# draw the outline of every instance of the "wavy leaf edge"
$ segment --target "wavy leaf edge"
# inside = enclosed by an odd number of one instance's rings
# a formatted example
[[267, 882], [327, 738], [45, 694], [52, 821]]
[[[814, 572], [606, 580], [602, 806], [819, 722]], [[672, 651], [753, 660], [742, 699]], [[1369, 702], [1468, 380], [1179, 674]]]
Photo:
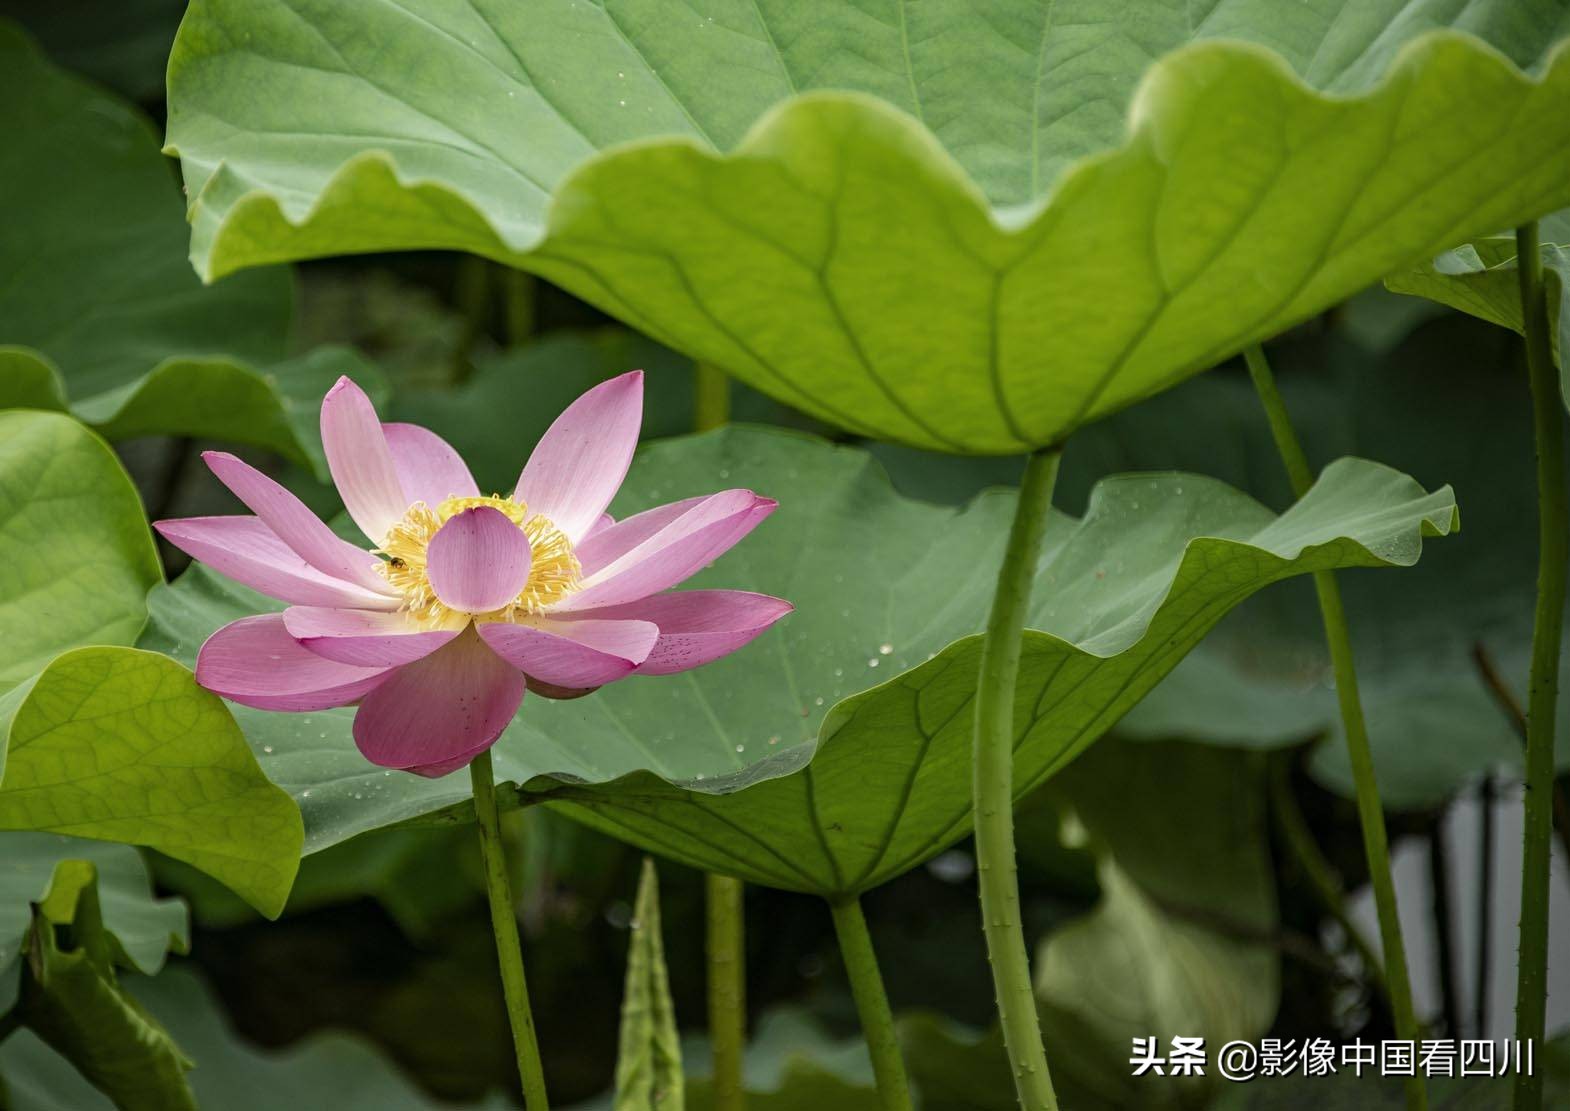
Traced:
[[[1105, 630], [1080, 643], [1026, 625], [1026, 639], [1059, 651], [1107, 660], [1139, 646], [1169, 599], [1174, 586], [1211, 553], [1245, 550], [1263, 554], [1282, 568], [1331, 545], [1349, 542], [1364, 554], [1369, 566], [1408, 567], [1418, 563], [1424, 539], [1446, 537], [1460, 528], [1460, 515], [1449, 483], [1429, 493], [1413, 479], [1386, 465], [1349, 455], [1333, 462], [1322, 471], [1320, 481], [1335, 471], [1355, 466], [1370, 467], [1410, 484], [1416, 499], [1433, 503], [1418, 520], [1415, 537], [1408, 531], [1401, 536], [1414, 541], [1407, 555], [1382, 554], [1344, 533], [1317, 544], [1305, 543], [1274, 548], [1222, 537], [1200, 536], [1188, 539], [1160, 589], [1137, 622], [1126, 620], [1118, 630], [1121, 638], [1109, 641]], [[956, 639], [923, 663], [837, 701], [826, 713], [816, 739], [781, 751], [730, 775], [699, 779], [668, 778], [648, 769], [593, 783], [562, 773], [543, 773], [518, 786], [521, 806], [548, 801], [553, 797], [571, 796], [576, 788], [589, 788], [595, 795], [637, 790], [640, 785], [669, 786], [699, 794], [723, 795], [801, 771], [853, 720], [861, 705], [874, 701], [882, 691], [901, 685], [921, 686], [918, 677], [947, 666], [947, 657], [980, 644], [984, 634], [978, 633]], [[1059, 517], [1081, 529], [1103, 509], [1109, 487], [1123, 480], [1143, 481], [1155, 476], [1181, 477], [1185, 481], [1220, 482], [1203, 476], [1180, 472], [1140, 472], [1101, 479], [1092, 490], [1083, 517]], [[1080, 744], [1027, 784], [1016, 784], [1016, 798], [1031, 792], [1094, 740]], [[1274, 527], [1313, 494], [1312, 490], [1285, 512], [1272, 515], [1255, 536]], [[959, 514], [979, 500], [999, 495], [1004, 490], [987, 490], [954, 513]], [[467, 803], [448, 808], [462, 815]], [[1260, 588], [1280, 580], [1265, 578]], [[409, 824], [432, 820], [432, 814]]]
[[[374, 148], [345, 160], [313, 195], [292, 209], [267, 185], [246, 189], [214, 215], [211, 201], [231, 184], [227, 160], [218, 160], [189, 200], [186, 219], [194, 228], [190, 259], [205, 284], [247, 267], [299, 259], [302, 255], [251, 245], [251, 253], [233, 258], [230, 227], [239, 217], [259, 213], [296, 231], [309, 229], [338, 194], [348, 194], [368, 175], [384, 174], [400, 192], [429, 191], [458, 200], [493, 242], [470, 246], [502, 263], [515, 263], [544, 247], [561, 228], [565, 213], [586, 181], [626, 157], [653, 150], [680, 152], [714, 163], [747, 160], [769, 150], [797, 113], [821, 104], [848, 106], [893, 131], [900, 143], [915, 146], [935, 176], [960, 193], [997, 233], [1014, 238], [1026, 237], [1054, 212], [1059, 200], [1099, 167], [1130, 154], [1160, 126], [1159, 89], [1193, 62], [1230, 56], [1273, 71], [1287, 95], [1336, 104], [1370, 103], [1386, 96], [1430, 56], [1446, 50], [1463, 50], [1485, 59], [1519, 88], [1541, 87], [1554, 78], [1570, 56], [1570, 38], [1553, 46], [1536, 66], [1524, 71], [1493, 45], [1465, 32], [1442, 27], [1419, 34], [1399, 47], [1381, 78], [1353, 93], [1331, 93], [1316, 88], [1295, 71], [1283, 55], [1249, 41], [1221, 39], [1186, 44], [1158, 58], [1143, 73], [1128, 104], [1123, 144], [1074, 159], [1037, 200], [995, 209], [976, 182], [928, 127], [901, 109], [871, 94], [853, 91], [811, 91], [782, 99], [760, 116], [730, 152], [720, 152], [690, 136], [651, 136], [608, 146], [580, 162], [552, 189], [543, 226], [527, 238], [513, 240], [466, 191], [433, 177], [403, 174], [392, 152]], [[187, 161], [177, 142], [165, 143], [162, 153]], [[171, 59], [170, 84], [174, 82], [181, 59]], [[452, 244], [406, 244], [410, 248]]]
[[[248, 881], [243, 888], [228, 878], [213, 877], [270, 920], [281, 916], [303, 855], [304, 826], [292, 797], [261, 770], [245, 741], [242, 731], [220, 698], [197, 687], [222, 708], [266, 791], [293, 816], [287, 836], [294, 848], [280, 860], [251, 861], [259, 871], [274, 873], [262, 881]], [[53, 668], [79, 657], [89, 657], [107, 650], [156, 661], [158, 666], [169, 665], [191, 674], [187, 668], [164, 653], [131, 646], [90, 644], [68, 648], [50, 659], [39, 671], [0, 697], [0, 792], [4, 791], [5, 756], [10, 746], [16, 721], [23, 717], [40, 686]], [[81, 823], [67, 823], [58, 827], [29, 827], [27, 831], [59, 834], [93, 841], [158, 849], [212, 876], [205, 866], [187, 858], [177, 847], [161, 842], [151, 834], [134, 840], [113, 838], [80, 828]], [[19, 827], [2, 827], [0, 833]]]

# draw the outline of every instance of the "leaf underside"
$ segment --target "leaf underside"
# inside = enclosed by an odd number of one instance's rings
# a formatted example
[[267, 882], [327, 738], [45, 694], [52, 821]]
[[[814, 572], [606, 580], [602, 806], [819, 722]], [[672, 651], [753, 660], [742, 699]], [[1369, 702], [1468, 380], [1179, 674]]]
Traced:
[[1563, 0], [1434, 11], [1427, 2], [1375, 9], [1350, 1], [1291, 12], [1263, 0], [1220, 6], [1198, 25], [1156, 3], [1009, 1], [981, 20], [959, 0], [875, 10], [838, 0], [793, 4], [715, 0], [698, 11], [680, 2], [506, 5], [489, 0], [431, 11], [390, 3], [343, 16], [291, 0], [201, 0], [188, 12], [171, 59], [169, 149], [180, 156], [191, 201], [192, 259], [206, 277], [277, 260], [403, 248], [462, 249], [535, 271], [662, 341], [817, 417], [877, 438], [963, 453], [1011, 453], [1046, 444], [1305, 319], [1391, 271], [1570, 202], [1570, 56], [1546, 48], [1570, 27]]

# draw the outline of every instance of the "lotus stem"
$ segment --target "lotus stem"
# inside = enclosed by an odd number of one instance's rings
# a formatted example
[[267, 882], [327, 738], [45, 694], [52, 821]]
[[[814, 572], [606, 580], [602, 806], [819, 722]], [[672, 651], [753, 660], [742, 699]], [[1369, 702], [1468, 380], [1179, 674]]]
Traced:
[[538, 281], [533, 274], [518, 269], [508, 268], [503, 270], [504, 282], [506, 338], [509, 346], [519, 346], [531, 339], [536, 331], [536, 292]]
[[981, 910], [1003, 1036], [1023, 1111], [1055, 1111], [1058, 1105], [1047, 1064], [1020, 911], [1013, 819], [1014, 701], [1025, 614], [1040, 554], [1062, 451], [1052, 447], [1029, 455], [983, 642], [977, 693], [973, 755], [973, 799]]
[[730, 420], [730, 381], [727, 375], [712, 364], [700, 362], [695, 366], [695, 429], [701, 432], [722, 426]]
[[[1337, 582], [1332, 572], [1319, 572], [1313, 576], [1333, 670], [1340, 712], [1350, 760], [1365, 851], [1380, 931], [1385, 976], [1397, 1037], [1415, 1042], [1420, 1038], [1390, 862], [1387, 833], [1357, 681], [1348, 623]], [[1311, 488], [1314, 478], [1262, 348], [1255, 344], [1245, 350], [1246, 362], [1295, 495], [1300, 498]], [[1423, 1077], [1411, 1076], [1403, 1082], [1408, 1111], [1423, 1111], [1428, 1105]]]
[[[1522, 891], [1520, 913], [1515, 1038], [1541, 1046], [1545, 1035], [1547, 957], [1556, 704], [1567, 568], [1570, 563], [1570, 508], [1567, 504], [1562, 403], [1552, 360], [1547, 302], [1544, 295], [1537, 223], [1517, 228], [1517, 261], [1528, 372], [1534, 415], [1539, 507], [1539, 559], [1528, 698]], [[1536, 1111], [1543, 1106], [1543, 1082], [1540, 1070], [1516, 1072], [1513, 1092], [1515, 1111]]]
[[858, 898], [829, 901], [839, 946], [872, 1063], [882, 1111], [909, 1111], [913, 1106], [907, 1077], [892, 1013], [870, 936]]
[[1477, 932], [1476, 936], [1472, 1018], [1474, 1037], [1486, 1037], [1488, 1016], [1488, 991], [1491, 978], [1491, 961], [1493, 938], [1492, 924], [1494, 903], [1495, 777], [1489, 773], [1481, 782], [1478, 795], [1479, 817], [1481, 830], [1477, 848], [1477, 895], [1476, 900]]
[[467, 381], [472, 371], [472, 358], [474, 347], [485, 330], [492, 302], [491, 265], [487, 260], [478, 256], [465, 254], [459, 257], [454, 282], [453, 300], [462, 318], [462, 326], [457, 343], [452, 353], [450, 380], [455, 384]]
[[[744, 933], [744, 886], [741, 880], [708, 872], [706, 876], [707, 929], [706, 940], [709, 1032], [713, 1058], [713, 1101], [716, 1111], [742, 1111], [746, 1104], [743, 1070], [746, 1022], [746, 979]], [[720, 427], [729, 421], [729, 379], [711, 364], [699, 362], [694, 371], [695, 394], [694, 427], [699, 433]]]
[[[1474, 645], [1473, 656], [1482, 677], [1500, 708], [1504, 712], [1524, 748], [1528, 739], [1527, 715], [1509, 684], [1500, 673], [1486, 647], [1480, 642]], [[1552, 824], [1558, 835], [1566, 859], [1570, 861], [1570, 796], [1559, 779], [1555, 778], [1552, 784]]]
[[747, 1105], [742, 1073], [746, 1014], [745, 994], [744, 887], [738, 879], [706, 873], [708, 1005], [709, 1031], [713, 1057], [713, 1105], [716, 1111], [740, 1111]]
[[486, 749], [469, 764], [492, 924], [515, 1051], [527, 1111], [548, 1111], [548, 1100], [542, 1063], [529, 1002], [523, 958], [503, 842], [501, 838], [490, 752]]
[[1429, 832], [1430, 849], [1429, 856], [1431, 912], [1436, 934], [1436, 962], [1442, 1005], [1443, 1029], [1450, 1037], [1462, 1036], [1459, 984], [1456, 972], [1457, 958], [1452, 895], [1450, 881], [1451, 861], [1445, 827], [1446, 809], [1442, 809], [1432, 822]]

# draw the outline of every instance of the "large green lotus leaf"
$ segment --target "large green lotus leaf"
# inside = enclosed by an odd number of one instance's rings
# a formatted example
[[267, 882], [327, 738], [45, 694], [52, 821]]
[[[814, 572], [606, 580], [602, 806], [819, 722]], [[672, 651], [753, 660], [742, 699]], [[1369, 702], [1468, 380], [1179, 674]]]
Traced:
[[307, 359], [286, 360], [285, 342], [292, 305], [292, 284], [285, 269], [243, 275], [207, 289], [193, 276], [186, 261], [178, 192], [148, 120], [111, 94], [55, 66], [15, 27], [0, 20], [0, 115], [8, 139], [0, 156], [0, 205], [27, 216], [9, 221], [0, 254], [0, 407], [66, 407], [111, 438], [158, 432], [246, 441], [319, 463], [314, 409], [337, 374], [351, 369], [362, 379], [368, 368], [350, 352], [324, 352]]
[[[498, 775], [553, 799], [575, 816], [673, 858], [778, 887], [833, 895], [869, 888], [939, 851], [968, 829], [970, 705], [986, 607], [1013, 503], [1003, 490], [955, 510], [898, 497], [866, 453], [779, 431], [734, 427], [709, 434], [657, 443], [642, 452], [613, 510], [619, 515], [725, 484], [749, 486], [777, 497], [782, 506], [754, 535], [694, 580], [694, 585], [746, 587], [791, 599], [798, 612], [740, 653], [676, 678], [633, 678], [571, 703], [526, 698], [514, 729], [496, 747]], [[1227, 609], [1269, 582], [1325, 567], [1411, 564], [1423, 536], [1451, 531], [1455, 510], [1448, 490], [1426, 495], [1414, 482], [1376, 464], [1347, 459], [1332, 467], [1309, 497], [1279, 518], [1220, 482], [1187, 475], [1122, 476], [1101, 484], [1084, 519], [1055, 518], [1035, 594], [1020, 683], [1017, 788], [1028, 791], [1095, 739], [1181, 658]], [[308, 850], [452, 804], [453, 821], [467, 814], [465, 782], [389, 774], [362, 761], [348, 735], [352, 711], [283, 715], [236, 710], [271, 777], [294, 793], [306, 816]], [[198, 569], [150, 595], [152, 622], [143, 643], [188, 661], [214, 628], [269, 604]]]
[[147, 846], [184, 861], [220, 880], [264, 913], [275, 916], [282, 908], [298, 865], [302, 834], [299, 814], [287, 795], [268, 781], [222, 700], [197, 686], [189, 670], [159, 654], [121, 647], [84, 647], [62, 653], [35, 676], [0, 698], [0, 745], [7, 754], [0, 783], [0, 830], [42, 831]]
[[953, 451], [1006, 454], [1053, 441], [1305, 318], [1394, 269], [1570, 201], [1570, 58], [1547, 48], [1570, 24], [1561, 0], [1481, 5], [1325, 3], [1286, 14], [1266, 0], [1216, 6], [1204, 16], [1150, 0], [1011, 0], [982, 15], [958, 0], [930, 4], [642, 0], [384, 4], [347, 10], [298, 0], [201, 0], [186, 15], [170, 61], [169, 151], [180, 155], [189, 194], [193, 260], [205, 278], [276, 260], [397, 248], [457, 248], [536, 271], [651, 335], [821, 419], [876, 437]]
[[[1427, 298], [1520, 333], [1523, 327], [1515, 236], [1511, 234], [1483, 237], [1387, 277], [1384, 284], [1393, 291]], [[1564, 353], [1570, 350], [1570, 315], [1565, 306], [1570, 289], [1570, 210], [1541, 221], [1540, 248], [1554, 357], [1561, 370], [1561, 391], [1570, 405], [1570, 373], [1566, 370]]]
[[[38, 412], [0, 412], [0, 695], [32, 675], [57, 653], [84, 643], [131, 643], [145, 624], [145, 592], [163, 577], [138, 495], [112, 451], [97, 436], [66, 415]], [[0, 747], [0, 772], [5, 768], [5, 750]]]
[[[226, 1111], [275, 1111], [283, 1107], [345, 1111], [456, 1111], [453, 1104], [437, 1101], [414, 1087], [383, 1054], [360, 1039], [337, 1033], [315, 1034], [283, 1051], [260, 1050], [233, 1031], [217, 997], [189, 968], [172, 967], [155, 979], [129, 981], [130, 992], [169, 1032], [197, 1065], [188, 1076], [201, 1107]], [[0, 1045], [0, 1070], [5, 1076], [8, 1111], [112, 1111], [113, 1105], [78, 1076], [68, 1063], [24, 1029]], [[513, 1105], [499, 1093], [472, 1107], [477, 1111], [503, 1111]]]
[[7, 1011], [15, 998], [17, 961], [31, 917], [31, 904], [42, 900], [49, 890], [58, 865], [65, 861], [87, 861], [95, 867], [103, 925], [115, 941], [122, 964], [148, 975], [161, 969], [168, 951], [185, 952], [190, 942], [186, 908], [179, 900], [155, 898], [146, 866], [138, 852], [130, 847], [43, 833], [0, 832], [0, 958], [0, 1013]]

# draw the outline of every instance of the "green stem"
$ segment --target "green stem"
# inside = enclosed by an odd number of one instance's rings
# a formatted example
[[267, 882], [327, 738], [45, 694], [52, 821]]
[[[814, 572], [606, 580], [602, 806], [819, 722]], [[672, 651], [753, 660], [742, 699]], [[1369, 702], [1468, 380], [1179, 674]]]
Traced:
[[1493, 870], [1495, 827], [1494, 803], [1495, 795], [1494, 777], [1490, 774], [1485, 776], [1480, 785], [1478, 802], [1481, 828], [1477, 857], [1477, 875], [1478, 879], [1476, 909], [1478, 927], [1476, 936], [1473, 996], [1473, 1037], [1486, 1037], [1488, 1010], [1488, 994], [1492, 949], [1493, 885]]
[[481, 257], [466, 254], [459, 257], [454, 282], [453, 300], [462, 318], [462, 326], [456, 347], [452, 354], [451, 379], [452, 383], [463, 383], [471, 374], [473, 348], [485, 330], [489, 314], [492, 294], [490, 263]]
[[1320, 849], [1292, 791], [1290, 780], [1290, 766], [1286, 760], [1276, 760], [1270, 782], [1271, 810], [1288, 848], [1318, 896], [1323, 908], [1339, 925], [1363, 966], [1365, 973], [1386, 1010], [1391, 1011], [1389, 991], [1380, 959], [1368, 939], [1346, 911], [1344, 888], [1332, 865]]
[[743, 1081], [743, 1055], [745, 1040], [745, 968], [743, 883], [738, 879], [706, 873], [708, 1001], [709, 1031], [713, 1057], [713, 1105], [716, 1111], [739, 1111], [746, 1106], [746, 1096]]
[[[1413, 1006], [1411, 986], [1390, 862], [1386, 828], [1376, 780], [1367, 728], [1361, 705], [1348, 625], [1337, 581], [1331, 572], [1318, 572], [1314, 580], [1333, 669], [1340, 712], [1350, 760], [1365, 851], [1380, 930], [1385, 976], [1398, 1038], [1417, 1041], [1420, 1033]], [[1261, 346], [1255, 345], [1245, 349], [1245, 359], [1295, 495], [1301, 499], [1313, 484], [1313, 476]], [[1423, 1077], [1413, 1075], [1404, 1081], [1408, 1111], [1420, 1111], [1428, 1105]]]
[[[1552, 360], [1547, 305], [1543, 289], [1538, 230], [1535, 222], [1517, 229], [1517, 260], [1535, 430], [1539, 510], [1539, 559], [1527, 713], [1523, 871], [1520, 917], [1515, 1037], [1541, 1046], [1545, 1035], [1546, 983], [1556, 702], [1567, 567], [1570, 563], [1570, 508], [1567, 504], [1562, 404]], [[1518, 1071], [1514, 1084], [1515, 1111], [1536, 1111], [1544, 1105], [1542, 1072], [1534, 1069], [1532, 1076]]]
[[[1485, 646], [1480, 642], [1474, 645], [1473, 654], [1485, 683], [1512, 725], [1523, 747], [1527, 744], [1529, 733], [1526, 713], [1515, 694], [1498, 670]], [[1555, 778], [1552, 783], [1552, 824], [1558, 835], [1566, 859], [1570, 859], [1570, 798], [1561, 779]]]
[[535, 332], [536, 320], [536, 294], [537, 280], [534, 275], [524, 271], [509, 268], [504, 270], [504, 309], [507, 342], [511, 346], [519, 346], [531, 338]]
[[548, 1111], [548, 1102], [542, 1064], [529, 1002], [517, 920], [513, 903], [504, 847], [501, 839], [490, 752], [486, 750], [475, 757], [470, 766], [476, 817], [479, 830], [490, 910], [507, 1008], [527, 1111]]
[[1025, 614], [1038, 564], [1061, 452], [1056, 448], [1037, 451], [1028, 458], [983, 643], [977, 692], [973, 752], [973, 799], [981, 910], [1003, 1036], [1023, 1111], [1056, 1111], [1057, 1102], [1047, 1065], [1020, 912], [1013, 820], [1013, 785], [1014, 699]]
[[883, 1111], [910, 1111], [913, 1105], [894, 1021], [875, 953], [858, 897], [829, 901], [840, 950], [872, 1061], [877, 1090]]
[[[710, 1040], [713, 1054], [713, 1101], [716, 1111], [741, 1111], [746, 1105], [743, 1071], [746, 1019], [745, 997], [744, 884], [738, 879], [710, 873], [706, 874], [708, 1007]], [[729, 421], [729, 378], [707, 363], [697, 363], [695, 370], [694, 428], [700, 432], [720, 427]]]
[[1441, 994], [1444, 1033], [1453, 1038], [1462, 1036], [1459, 989], [1456, 973], [1456, 961], [1454, 921], [1450, 883], [1451, 863], [1445, 831], [1445, 808], [1440, 809], [1429, 829], [1430, 847], [1429, 858], [1432, 913], [1437, 943], [1435, 957]]
[[722, 426], [730, 420], [730, 382], [728, 376], [711, 364], [700, 362], [695, 367], [695, 429], [701, 432]]

